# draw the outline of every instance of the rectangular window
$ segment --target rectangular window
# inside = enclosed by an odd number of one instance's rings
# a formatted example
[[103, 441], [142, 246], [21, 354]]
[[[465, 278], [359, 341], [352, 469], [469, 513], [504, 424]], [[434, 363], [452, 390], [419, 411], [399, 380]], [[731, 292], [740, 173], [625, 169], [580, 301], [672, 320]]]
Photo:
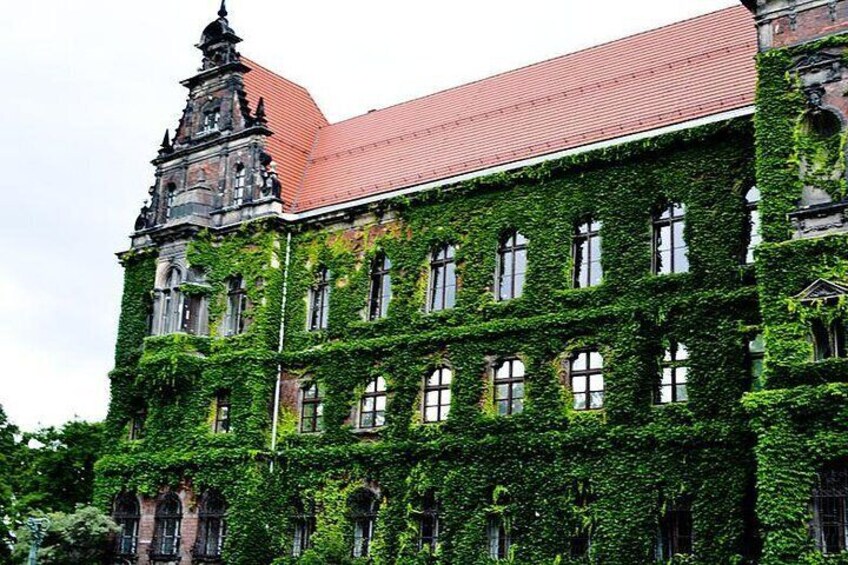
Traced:
[[385, 424], [385, 415], [387, 396], [387, 388], [385, 379], [382, 377], [377, 377], [368, 383], [360, 401], [359, 420], [359, 427], [362, 429], [368, 429], [380, 427]]
[[236, 173], [234, 178], [233, 191], [233, 206], [241, 206], [244, 201], [247, 174], [245, 167], [241, 164], [236, 165]]
[[391, 276], [390, 272], [392, 265], [390, 260], [383, 254], [379, 254], [372, 263], [368, 310], [369, 320], [374, 320], [386, 317], [388, 311], [388, 307], [392, 296], [391, 285]]
[[220, 434], [228, 433], [231, 431], [230, 412], [231, 405], [229, 393], [225, 392], [221, 392], [217, 395], [216, 402], [216, 412], [214, 428], [214, 432]]
[[684, 237], [685, 225], [685, 205], [673, 203], [662, 208], [660, 212], [655, 215], [653, 223], [653, 273], [658, 275], [674, 273], [683, 273], [689, 271], [688, 250]]
[[661, 377], [655, 400], [656, 404], [666, 404], [678, 402], [684, 402], [688, 400], [687, 384], [688, 380], [688, 351], [685, 345], [678, 343], [672, 343], [671, 347], [665, 351], [661, 366]]
[[323, 401], [320, 388], [318, 383], [314, 381], [305, 385], [301, 390], [301, 433], [313, 433], [323, 431]]
[[312, 535], [315, 531], [316, 521], [315, 517], [311, 515], [300, 515], [295, 518], [294, 523], [294, 537], [292, 551], [292, 557], [299, 557], [303, 555], [305, 551], [311, 548]]
[[439, 529], [438, 510], [434, 505], [433, 507], [424, 509], [419, 518], [419, 531], [418, 542], [419, 550], [427, 548], [434, 552], [438, 543], [439, 533]]
[[434, 423], [446, 420], [450, 411], [451, 397], [451, 392], [450, 387], [452, 380], [452, 370], [446, 367], [436, 369], [426, 380], [424, 388], [423, 414], [425, 423]]
[[373, 535], [376, 517], [372, 515], [356, 517], [354, 523], [354, 540], [353, 557], [366, 557], [370, 555], [371, 542]]
[[319, 331], [327, 329], [328, 324], [329, 306], [329, 291], [330, 287], [329, 280], [330, 275], [327, 269], [323, 267], [318, 270], [316, 281], [310, 290], [309, 303], [308, 330], [313, 331]]
[[527, 267], [527, 253], [528, 241], [523, 235], [516, 231], [511, 231], [501, 240], [498, 251], [497, 292], [496, 296], [499, 301], [509, 300], [520, 297], [523, 293]]
[[200, 333], [200, 318], [203, 299], [201, 296], [191, 295], [184, 295], [183, 302], [183, 312], [181, 324], [181, 331], [193, 335]]
[[247, 309], [248, 304], [248, 300], [243, 278], [239, 276], [231, 279], [228, 284], [227, 308], [226, 319], [226, 331], [228, 336], [236, 335], [243, 333], [246, 328], [244, 314]]
[[765, 350], [763, 334], [758, 334], [748, 342], [748, 356], [751, 380], [755, 391], [762, 388], [761, 378], [763, 370], [764, 352]]
[[746, 250], [745, 264], [751, 264], [754, 262], [754, 252], [757, 246], [762, 242], [760, 213], [759, 209], [760, 193], [757, 187], [752, 187], [745, 195], [747, 209], [748, 229], [748, 244]]
[[848, 504], [848, 471], [841, 467], [830, 467], [817, 473], [812, 500], [813, 520], [811, 524], [811, 533], [819, 550], [826, 555], [830, 555], [842, 553], [848, 548]]
[[571, 389], [574, 401], [573, 406], [575, 410], [592, 410], [602, 408], [604, 403], [604, 388], [603, 357], [596, 349], [579, 352], [571, 359], [570, 370]]
[[828, 324], [821, 320], [813, 320], [811, 328], [814, 351], [814, 361], [821, 361], [832, 358], [842, 358], [846, 356], [845, 324], [842, 320], [837, 318]]
[[453, 308], [455, 304], [457, 283], [455, 257], [455, 248], [451, 245], [444, 245], [432, 254], [430, 267], [428, 312], [440, 311]]
[[585, 288], [595, 286], [601, 283], [603, 275], [601, 260], [601, 238], [600, 234], [602, 226], [600, 221], [590, 220], [577, 225], [573, 239], [573, 288]]
[[504, 518], [499, 516], [490, 517], [488, 524], [487, 531], [489, 550], [489, 557], [494, 560], [508, 559], [511, 542], [509, 533]]
[[505, 416], [522, 413], [524, 405], [524, 387], [525, 367], [522, 361], [518, 359], [508, 359], [496, 367], [494, 377], [494, 402], [497, 415]]
[[671, 560], [677, 555], [691, 555], [693, 550], [692, 517], [688, 504], [678, 504], [670, 506], [660, 520], [660, 531], [657, 539], [656, 558], [665, 562]]
[[130, 430], [129, 439], [134, 441], [142, 439], [144, 434], [144, 426], [147, 414], [145, 409], [141, 408], [136, 411], [130, 421]]

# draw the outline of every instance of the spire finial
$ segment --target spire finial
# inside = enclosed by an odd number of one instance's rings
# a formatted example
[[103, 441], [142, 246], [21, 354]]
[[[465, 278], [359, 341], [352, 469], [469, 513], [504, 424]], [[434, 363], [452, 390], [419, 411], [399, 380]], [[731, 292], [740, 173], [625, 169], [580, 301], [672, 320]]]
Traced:
[[226, 18], [228, 16], [228, 12], [226, 6], [226, 0], [222, 0], [221, 5], [221, 6], [218, 12], [218, 16], [222, 18]]
[[264, 97], [260, 97], [257, 106], [255, 113], [255, 119], [256, 123], [263, 124], [267, 124], [267, 121], [265, 107], [265, 102]]

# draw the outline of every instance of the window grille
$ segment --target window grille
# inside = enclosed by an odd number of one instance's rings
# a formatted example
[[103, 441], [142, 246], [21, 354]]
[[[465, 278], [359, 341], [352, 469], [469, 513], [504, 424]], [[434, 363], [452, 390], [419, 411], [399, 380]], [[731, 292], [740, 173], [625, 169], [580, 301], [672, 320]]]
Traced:
[[825, 555], [830, 555], [844, 552], [848, 546], [848, 521], [846, 517], [848, 494], [848, 470], [843, 466], [835, 466], [822, 469], [817, 473], [812, 498], [812, 514], [811, 533], [818, 549]]

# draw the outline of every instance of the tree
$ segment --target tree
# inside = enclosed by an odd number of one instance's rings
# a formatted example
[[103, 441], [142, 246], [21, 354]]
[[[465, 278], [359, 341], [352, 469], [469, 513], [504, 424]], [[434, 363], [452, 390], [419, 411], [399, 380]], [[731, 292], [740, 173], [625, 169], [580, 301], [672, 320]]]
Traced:
[[20, 445], [17, 440], [18, 432], [17, 428], [10, 423], [1, 405], [0, 406], [0, 563], [4, 562], [9, 559], [11, 545], [13, 541], [8, 527], [11, 521], [13, 499], [13, 487], [12, 480], [20, 450]]
[[[38, 555], [40, 565], [61, 565], [76, 564], [95, 565], [108, 562], [110, 551], [110, 540], [121, 530], [110, 517], [95, 507], [79, 505], [72, 513], [55, 512], [47, 515], [52, 522]], [[24, 563], [28, 554], [31, 539], [26, 527], [21, 527], [16, 533], [17, 541], [13, 556], [13, 563]]]
[[17, 514], [22, 518], [33, 511], [72, 513], [78, 504], [89, 504], [92, 500], [94, 480], [94, 465], [100, 454], [103, 441], [103, 426], [99, 423], [72, 421], [57, 429], [52, 427], [23, 435], [24, 448], [19, 459], [14, 488]]

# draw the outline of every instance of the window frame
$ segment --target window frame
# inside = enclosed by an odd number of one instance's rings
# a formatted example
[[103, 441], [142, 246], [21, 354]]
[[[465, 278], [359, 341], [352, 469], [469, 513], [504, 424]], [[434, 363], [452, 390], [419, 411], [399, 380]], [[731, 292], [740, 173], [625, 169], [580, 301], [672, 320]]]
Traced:
[[[447, 420], [451, 409], [452, 393], [451, 387], [453, 380], [453, 372], [452, 368], [446, 365], [440, 365], [431, 371], [429, 375], [425, 376], [423, 385], [422, 406], [422, 421], [426, 424], [434, 424], [441, 423]], [[435, 409], [436, 413], [436, 419], [431, 419], [428, 415], [429, 409]], [[433, 392], [436, 396], [436, 404], [429, 403], [430, 396]], [[432, 383], [433, 377], [437, 377], [437, 383]], [[447, 381], [444, 380], [447, 375]]]
[[[458, 288], [456, 253], [457, 248], [454, 244], [447, 243], [437, 247], [430, 253], [428, 288], [427, 305], [426, 312], [431, 313], [449, 310], [455, 307]], [[449, 292], [451, 288], [453, 292]]]
[[439, 503], [432, 491], [428, 491], [423, 498], [421, 510], [417, 514], [417, 525], [418, 534], [417, 538], [418, 550], [421, 551], [428, 547], [431, 553], [435, 551], [439, 543], [440, 530], [439, 507]]
[[[576, 289], [589, 288], [600, 285], [603, 281], [602, 248], [602, 239], [601, 232], [603, 228], [603, 222], [590, 216], [584, 218], [575, 224], [574, 232], [572, 236], [572, 287]], [[594, 241], [597, 241], [597, 259], [592, 252]], [[594, 279], [595, 267], [597, 271], [597, 282], [591, 283]], [[582, 277], [583, 266], [586, 265], [586, 276]]]
[[[569, 389], [572, 394], [572, 409], [581, 412], [602, 410], [604, 408], [606, 391], [604, 358], [599, 349], [590, 347], [576, 350], [568, 357], [568, 373]], [[585, 385], [580, 392], [575, 388], [575, 379], [585, 379]], [[585, 355], [585, 369], [575, 369], [575, 363]], [[592, 388], [593, 377], [599, 377], [601, 382], [601, 388], [597, 390]], [[600, 359], [600, 367], [593, 366], [592, 362], [593, 354], [597, 355]], [[600, 394], [600, 405], [593, 406], [593, 394]], [[584, 401], [582, 406], [578, 406], [578, 396], [582, 396]]]
[[392, 298], [391, 275], [392, 263], [388, 257], [384, 252], [380, 252], [373, 259], [371, 263], [369, 292], [367, 309], [369, 322], [387, 317], [389, 305]]
[[[690, 357], [688, 347], [679, 341], [670, 341], [660, 362], [660, 370], [659, 381], [655, 389], [654, 404], [658, 406], [688, 402], [689, 398], [688, 389], [690, 362]], [[665, 387], [671, 391], [671, 400], [664, 401], [662, 393]], [[666, 370], [670, 370], [668, 383], [665, 378]], [[684, 399], [680, 399], [680, 387], [682, 387]], [[681, 348], [685, 353], [685, 357], [680, 357]], [[681, 379], [681, 369], [683, 370]]]
[[[208, 559], [221, 559], [227, 535], [227, 527], [226, 518], [227, 508], [226, 501], [220, 493], [210, 490], [203, 493], [198, 509], [198, 523], [197, 536], [193, 553], [193, 558]], [[210, 540], [214, 547], [210, 547]]]
[[229, 337], [244, 333], [246, 326], [244, 314], [248, 307], [248, 299], [245, 281], [241, 275], [236, 275], [228, 280], [227, 302], [226, 323], [226, 336]]
[[355, 495], [351, 509], [351, 519], [353, 527], [353, 539], [352, 556], [356, 558], [370, 557], [380, 502], [379, 495], [370, 489], [362, 488]]
[[207, 134], [220, 131], [222, 113], [220, 104], [213, 107], [205, 109], [202, 114], [201, 134]]
[[[523, 294], [529, 262], [529, 239], [516, 229], [511, 229], [503, 234], [499, 239], [497, 253], [497, 266], [495, 276], [495, 298], [499, 303], [520, 298]], [[518, 260], [519, 256], [523, 256], [524, 271], [518, 271]], [[508, 289], [505, 293], [504, 284], [507, 277], [509, 281]]]
[[810, 327], [810, 336], [813, 348], [813, 361], [817, 363], [830, 359], [839, 358], [845, 358], [848, 354], [848, 343], [846, 343], [846, 332], [845, 323], [841, 317], [837, 317], [826, 324], [824, 320], [820, 319], [812, 319]]
[[[112, 517], [114, 521], [122, 530], [116, 534], [115, 543], [115, 553], [116, 557], [132, 558], [137, 556], [141, 517], [141, 508], [137, 496], [126, 492], [118, 495], [114, 498]], [[128, 503], [126, 507], [121, 508], [121, 503]], [[127, 534], [127, 526], [132, 530]], [[131, 510], [126, 508], [131, 505]]]
[[173, 215], [175, 196], [177, 187], [175, 183], [171, 182], [166, 185], [165, 196], [164, 218], [166, 222], [171, 219]]
[[[760, 206], [761, 199], [761, 195], [757, 186], [753, 184], [746, 192], [744, 196], [746, 208], [746, 244], [744, 252], [743, 261], [743, 265], [752, 265], [754, 262], [754, 251], [762, 242]], [[756, 197], [751, 196], [753, 192], [756, 193]]]
[[510, 528], [508, 526], [508, 521], [506, 516], [496, 514], [490, 515], [487, 521], [487, 534], [488, 554], [490, 559], [498, 561], [508, 559], [512, 544]]
[[326, 331], [328, 327], [329, 315], [329, 302], [330, 296], [331, 274], [329, 270], [326, 266], [319, 266], [315, 273], [315, 279], [309, 291], [309, 304], [307, 320], [307, 329], [311, 332], [315, 332]]
[[[361, 394], [358, 404], [357, 427], [360, 430], [374, 430], [384, 427], [386, 423], [386, 410], [388, 402], [388, 384], [384, 376], [378, 376], [369, 380], [365, 388]], [[364, 421], [367, 415], [371, 416], [372, 425], [364, 425]], [[365, 409], [370, 400], [372, 408]], [[382, 399], [382, 409], [379, 407]]]
[[148, 413], [146, 407], [140, 407], [134, 411], [133, 415], [130, 419], [129, 424], [129, 432], [128, 437], [129, 441], [141, 441], [144, 437], [144, 429]]
[[[810, 503], [811, 516], [809, 530], [818, 551], [827, 556], [842, 554], [848, 551], [848, 470], [842, 465], [830, 465], [817, 470]], [[831, 512], [824, 513], [825, 501]], [[836, 532], [836, 536], [828, 534], [828, 530]], [[835, 544], [828, 543], [830, 539], [835, 540]]]
[[231, 407], [231, 393], [227, 390], [221, 390], [216, 393], [215, 402], [215, 419], [213, 425], [213, 433], [218, 434], [228, 434], [232, 432]]
[[[301, 384], [299, 391], [300, 399], [300, 433], [309, 434], [323, 432], [323, 400], [322, 388], [318, 380], [310, 379]], [[314, 389], [314, 394], [311, 396], [307, 396], [308, 392]], [[311, 414], [307, 414], [307, 407], [311, 407]]]
[[312, 547], [312, 537], [315, 532], [317, 524], [316, 513], [312, 504], [306, 505], [298, 503], [298, 511], [292, 518], [294, 526], [291, 552], [291, 556], [296, 558], [302, 556], [306, 551]]
[[247, 186], [247, 170], [243, 163], [237, 163], [235, 167], [235, 173], [233, 179], [233, 192], [232, 205], [237, 207], [243, 205], [245, 201], [246, 190]]
[[[151, 544], [151, 554], [152, 558], [160, 560], [179, 557], [180, 553], [182, 516], [182, 503], [176, 493], [170, 492], [158, 498], [154, 519], [154, 535]], [[174, 504], [174, 510], [165, 507], [169, 504]], [[165, 543], [169, 544], [166, 548]]]
[[[687, 209], [683, 202], [671, 201], [658, 208], [653, 215], [652, 226], [652, 274], [659, 276], [674, 274], [688, 273], [690, 269], [688, 242], [685, 237]], [[664, 229], [668, 229], [669, 238], [668, 254], [670, 265], [667, 271], [663, 261], [662, 237]], [[676, 254], [677, 249], [682, 249], [685, 260], [685, 265], [677, 265]], [[675, 233], [677, 225], [680, 225], [679, 238]]]
[[676, 555], [693, 555], [695, 537], [693, 528], [694, 524], [690, 503], [687, 499], [668, 504], [658, 523], [659, 528], [656, 546], [656, 558], [665, 562], [670, 560]]
[[[507, 417], [523, 413], [526, 400], [526, 365], [520, 357], [515, 356], [502, 359], [493, 366], [492, 373], [493, 392], [492, 397], [496, 416], [501, 417]], [[499, 371], [505, 366], [509, 367], [507, 378], [499, 378]], [[499, 392], [499, 386], [506, 386], [507, 395], [503, 398]], [[515, 376], [515, 368], [516, 364], [520, 364], [521, 368], [521, 376]], [[505, 402], [508, 410], [502, 414], [500, 410], [500, 405]], [[519, 396], [515, 394], [515, 388], [520, 385], [521, 395]], [[516, 411], [513, 404], [518, 399], [520, 408]]]

